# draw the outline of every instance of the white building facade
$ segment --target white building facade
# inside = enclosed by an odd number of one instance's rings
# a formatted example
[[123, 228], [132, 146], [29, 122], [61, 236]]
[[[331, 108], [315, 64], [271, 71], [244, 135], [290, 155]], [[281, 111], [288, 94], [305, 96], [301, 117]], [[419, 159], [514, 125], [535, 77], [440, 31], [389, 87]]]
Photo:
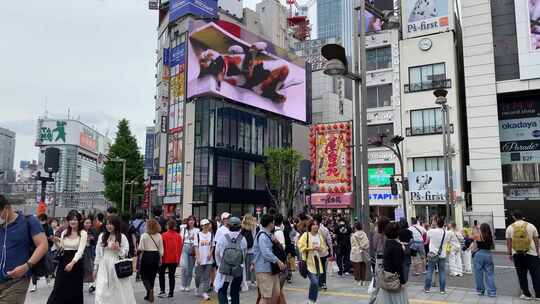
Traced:
[[467, 109], [468, 136], [470, 161], [468, 179], [471, 184], [472, 213], [485, 214], [491, 218], [498, 238], [504, 238], [504, 227], [512, 222], [511, 216], [512, 210], [521, 209], [528, 220], [538, 226], [540, 222], [540, 213], [536, 207], [540, 201], [540, 98], [540, 51], [538, 26], [534, 27], [529, 22], [539, 17], [535, 1], [510, 1], [462, 0], [463, 44]]

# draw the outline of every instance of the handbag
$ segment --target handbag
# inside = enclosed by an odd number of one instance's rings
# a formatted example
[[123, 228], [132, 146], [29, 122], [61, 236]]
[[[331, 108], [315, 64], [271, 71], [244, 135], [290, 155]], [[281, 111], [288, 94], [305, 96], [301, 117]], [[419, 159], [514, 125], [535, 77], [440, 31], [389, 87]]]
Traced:
[[133, 260], [131, 259], [120, 259], [119, 261], [114, 264], [115, 271], [118, 278], [120, 279], [130, 277], [133, 273]]
[[397, 273], [393, 273], [386, 271], [382, 268], [378, 271], [377, 278], [377, 283], [379, 287], [385, 290], [392, 292], [396, 292], [400, 290], [401, 286], [399, 275]]
[[440, 254], [441, 254], [445, 236], [446, 231], [444, 229], [443, 232], [443, 236], [441, 240], [441, 243], [439, 248], [438, 253], [429, 252], [427, 255], [427, 258], [428, 262], [433, 263], [438, 263], [438, 262], [440, 258]]
[[[196, 248], [192, 242], [191, 245], [191, 246], [189, 250], [188, 255], [194, 257], [196, 256]], [[186, 234], [187, 228], [188, 227], [184, 228], [184, 236], [183, 240], [185, 241], [186, 238]], [[197, 236], [198, 238], [198, 233]]]
[[[306, 260], [302, 259], [302, 256], [300, 259], [298, 265], [298, 269], [300, 274], [303, 278], [307, 278], [308, 274], [308, 270], [307, 263], [308, 254], [306, 252]], [[307, 240], [307, 246], [309, 246], [309, 234], [310, 233], [306, 232]]]

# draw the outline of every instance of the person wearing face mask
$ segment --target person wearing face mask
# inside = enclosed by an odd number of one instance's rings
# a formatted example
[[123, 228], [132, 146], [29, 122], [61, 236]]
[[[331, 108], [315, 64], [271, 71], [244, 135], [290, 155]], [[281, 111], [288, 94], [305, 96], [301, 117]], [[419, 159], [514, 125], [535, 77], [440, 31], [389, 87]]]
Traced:
[[83, 256], [86, 247], [88, 236], [87, 232], [82, 228], [82, 216], [77, 210], [71, 210], [68, 214], [66, 218], [68, 225], [67, 229], [63, 232], [60, 238], [55, 238], [54, 241], [56, 245], [62, 253], [59, 258], [59, 263], [57, 269], [55, 282], [53, 290], [48, 299], [47, 304], [76, 303], [84, 303], [83, 290], [84, 266], [81, 260]]
[[352, 230], [351, 228], [344, 219], [340, 218], [334, 232], [336, 236], [337, 242], [337, 246], [336, 253], [338, 269], [339, 269], [338, 275], [342, 275], [346, 273], [351, 272], [351, 263], [350, 259], [351, 245], [351, 238]]
[[[47, 238], [38, 220], [33, 216], [26, 216], [13, 210], [11, 204], [4, 195], [0, 195], [0, 304], [24, 304], [30, 280], [31, 270], [41, 259], [48, 252]], [[30, 251], [32, 242], [36, 248], [31, 254]]]
[[96, 247], [96, 255], [94, 263], [94, 276], [96, 284], [95, 299], [95, 304], [129, 304], [136, 303], [133, 288], [130, 277], [119, 279], [115, 270], [115, 263], [129, 255], [129, 243], [127, 237], [121, 233], [121, 219], [117, 216], [109, 216], [104, 232], [99, 235]]

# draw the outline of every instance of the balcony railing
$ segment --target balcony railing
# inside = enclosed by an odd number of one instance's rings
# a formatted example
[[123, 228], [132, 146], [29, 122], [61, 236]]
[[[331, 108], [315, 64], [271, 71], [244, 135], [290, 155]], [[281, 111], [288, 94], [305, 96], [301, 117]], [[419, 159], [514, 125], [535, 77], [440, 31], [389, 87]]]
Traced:
[[[423, 127], [410, 127], [406, 128], [406, 136], [412, 136], [431, 135], [442, 134], [442, 126], [427, 126]], [[454, 125], [450, 123], [450, 133], [453, 134], [454, 132]]]
[[404, 89], [405, 93], [409, 93], [425, 91], [444, 88], [451, 88], [451, 79], [444, 79], [440, 80], [434, 80], [429, 82], [415, 83], [405, 84]]

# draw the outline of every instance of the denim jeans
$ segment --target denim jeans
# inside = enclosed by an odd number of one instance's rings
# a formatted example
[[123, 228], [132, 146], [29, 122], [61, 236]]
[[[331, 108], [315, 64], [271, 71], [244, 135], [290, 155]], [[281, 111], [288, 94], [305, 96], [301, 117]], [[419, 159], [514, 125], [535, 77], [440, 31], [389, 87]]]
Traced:
[[242, 275], [241, 277], [235, 278], [231, 281], [233, 282], [224, 282], [223, 286], [219, 289], [218, 294], [218, 296], [219, 304], [228, 304], [227, 291], [230, 283], [231, 286], [230, 291], [231, 300], [231, 304], [240, 304], [240, 294], [241, 286], [243, 279]]
[[310, 300], [313, 302], [317, 302], [319, 283], [319, 279], [320, 275], [309, 272], [308, 273], [308, 277], [310, 281], [309, 291], [308, 298]]
[[490, 251], [482, 249], [476, 252], [474, 258], [474, 268], [476, 287], [477, 292], [484, 294], [485, 291], [484, 278], [487, 285], [487, 292], [488, 296], [495, 296], [496, 294], [495, 278], [494, 271], [494, 265], [492, 255]]
[[326, 287], [327, 275], [328, 258], [331, 256], [326, 256], [328, 257], [322, 257], [320, 258], [322, 265], [322, 270], [323, 272], [319, 275], [319, 279], [318, 281], [319, 287]]
[[411, 256], [409, 255], [405, 255], [403, 263], [404, 272], [405, 278], [405, 282], [408, 282], [411, 265]]
[[439, 269], [439, 277], [440, 291], [443, 292], [445, 291], [446, 281], [446, 258], [439, 258], [438, 262], [437, 263], [427, 262], [427, 272], [425, 278], [425, 282], [424, 289], [426, 290], [430, 290], [432, 283], [432, 279], [434, 271], [435, 273], [435, 269]]
[[181, 279], [181, 287], [189, 288], [191, 285], [195, 263], [195, 257], [190, 255], [189, 256], [190, 249], [192, 245], [191, 243], [186, 243], [188, 244], [184, 244], [183, 249], [182, 256]]

